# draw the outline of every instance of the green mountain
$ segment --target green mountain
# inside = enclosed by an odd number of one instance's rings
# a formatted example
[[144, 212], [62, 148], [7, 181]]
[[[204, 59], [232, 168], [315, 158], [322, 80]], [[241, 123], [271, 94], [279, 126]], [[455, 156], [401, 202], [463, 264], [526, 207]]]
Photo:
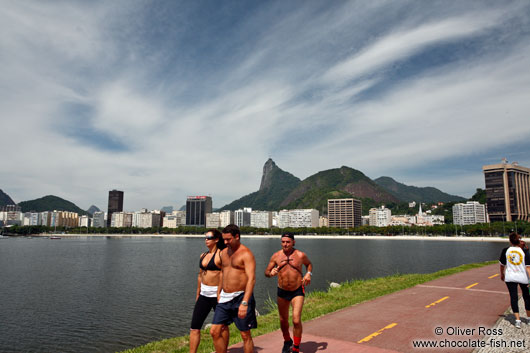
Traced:
[[89, 215], [88, 212], [83, 210], [71, 202], [58, 197], [53, 195], [49, 195], [38, 199], [20, 202], [19, 205], [23, 212], [28, 212], [33, 211], [38, 212], [58, 210], [74, 212], [78, 213], [80, 215]]
[[11, 198], [8, 194], [4, 193], [0, 188], [0, 207], [8, 205], [14, 205], [16, 204]]
[[287, 172], [279, 168], [272, 159], [268, 159], [263, 168], [263, 172], [260, 187], [258, 191], [247, 195], [224, 206], [219, 210], [234, 210], [246, 207], [251, 207], [260, 210], [278, 210], [285, 197], [300, 184], [300, 179]]
[[400, 201], [397, 198], [381, 187], [361, 172], [346, 166], [339, 168], [319, 172], [309, 177], [300, 183], [283, 201], [280, 206], [287, 209], [298, 208], [317, 208], [321, 213], [327, 213], [327, 200], [331, 198], [352, 198], [360, 199], [363, 204], [363, 211], [369, 204], [371, 207], [381, 203], [396, 203]]
[[420, 187], [410, 186], [400, 183], [389, 177], [384, 176], [376, 179], [373, 181], [403, 202], [412, 202], [412, 201], [428, 203], [437, 202], [446, 202], [465, 201], [466, 199], [462, 197], [445, 193], [433, 187]]

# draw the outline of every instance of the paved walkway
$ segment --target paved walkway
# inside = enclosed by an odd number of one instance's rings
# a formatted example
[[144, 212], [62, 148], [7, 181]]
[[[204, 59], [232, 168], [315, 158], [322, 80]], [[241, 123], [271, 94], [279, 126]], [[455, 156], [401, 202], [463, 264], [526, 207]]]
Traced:
[[[505, 312], [510, 300], [506, 286], [499, 278], [499, 266], [495, 264], [484, 267], [470, 270], [445, 277], [331, 313], [304, 323], [304, 330], [300, 351], [304, 353], [329, 352], [464, 352], [530, 352], [530, 342], [524, 338], [529, 337], [530, 325], [523, 320], [523, 327], [520, 331], [513, 327], [514, 316]], [[281, 352], [283, 340], [280, 330], [254, 338], [255, 351], [260, 353]], [[228, 353], [242, 353], [242, 343], [229, 347]], [[508, 347], [515, 346], [519, 346], [515, 350]], [[474, 349], [483, 346], [482, 350]]]

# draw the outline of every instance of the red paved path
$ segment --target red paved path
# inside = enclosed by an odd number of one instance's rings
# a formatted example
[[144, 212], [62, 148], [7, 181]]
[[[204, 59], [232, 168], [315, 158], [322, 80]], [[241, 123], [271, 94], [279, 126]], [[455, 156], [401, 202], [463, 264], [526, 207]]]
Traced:
[[[413, 348], [412, 341], [422, 339], [441, 341], [445, 340], [456, 341], [481, 340], [485, 334], [479, 331], [479, 327], [492, 328], [509, 305], [509, 296], [505, 285], [498, 276], [488, 278], [499, 272], [498, 265], [495, 264], [455, 274], [353, 306], [303, 323], [304, 329], [300, 351], [304, 353], [315, 353], [320, 351], [337, 352], [471, 352], [473, 348], [460, 349], [456, 348], [435, 349], [431, 348]], [[284, 341], [279, 330], [271, 333], [254, 338], [255, 351], [261, 353], [280, 353]], [[229, 347], [228, 353], [242, 353], [242, 343]], [[458, 334], [447, 334], [454, 329], [472, 329], [472, 333]], [[434, 332], [436, 327], [441, 327], [444, 333], [438, 337]]]

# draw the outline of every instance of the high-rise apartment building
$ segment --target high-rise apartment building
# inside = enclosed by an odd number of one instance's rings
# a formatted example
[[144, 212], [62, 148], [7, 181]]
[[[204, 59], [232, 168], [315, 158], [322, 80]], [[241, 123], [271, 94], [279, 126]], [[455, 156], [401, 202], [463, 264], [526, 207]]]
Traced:
[[109, 192], [108, 204], [107, 221], [107, 227], [111, 227], [112, 215], [115, 212], [122, 212], [123, 210], [124, 191], [113, 190]]
[[239, 209], [235, 211], [234, 212], [234, 224], [238, 226], [239, 227], [247, 227], [251, 225], [251, 216], [252, 208], [242, 208], [244, 209]]
[[503, 162], [499, 164], [483, 166], [483, 170], [485, 179], [485, 185], [487, 200], [487, 211], [491, 222], [500, 221], [514, 221], [521, 220], [528, 221], [530, 218], [530, 169], [525, 167], [520, 166], [515, 162], [510, 164], [503, 158]]
[[220, 227], [223, 228], [230, 224], [233, 224], [234, 222], [234, 212], [229, 210], [225, 210], [227, 211], [221, 211], [220, 214]]
[[92, 220], [92, 227], [97, 228], [101, 228], [105, 227], [106, 223], [105, 225], [104, 212], [102, 211], [97, 211], [95, 212], [94, 212]]
[[259, 211], [255, 210], [251, 212], [250, 225], [251, 227], [262, 228], [271, 228], [272, 226], [272, 212], [270, 211]]
[[206, 216], [206, 228], [219, 228], [220, 226], [220, 213], [218, 212], [214, 212], [210, 213], [207, 213]]
[[384, 207], [386, 206], [382, 206], [378, 208], [373, 208], [369, 210], [369, 225], [372, 226], [381, 227], [385, 227], [389, 225], [391, 221], [391, 210], [387, 208]]
[[355, 199], [351, 198], [345, 199], [328, 199], [328, 217], [329, 227], [344, 228], [350, 228], [357, 227], [362, 225], [361, 210], [362, 205], [360, 200]]
[[204, 227], [206, 224], [206, 213], [212, 213], [212, 198], [209, 196], [188, 196], [186, 203], [186, 225], [195, 226], [200, 226]]
[[487, 222], [485, 205], [479, 203], [475, 201], [469, 201], [465, 203], [458, 203], [453, 206], [453, 223], [459, 225], [467, 225]]

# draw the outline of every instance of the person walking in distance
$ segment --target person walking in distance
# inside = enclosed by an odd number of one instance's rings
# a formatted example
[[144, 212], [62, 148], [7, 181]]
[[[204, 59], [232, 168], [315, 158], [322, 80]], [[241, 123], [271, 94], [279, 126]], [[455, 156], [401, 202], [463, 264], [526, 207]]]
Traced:
[[521, 288], [527, 315], [530, 318], [530, 297], [528, 285], [530, 276], [530, 260], [528, 255], [528, 251], [524, 251], [521, 247], [521, 241], [521, 237], [514, 232], [509, 235], [510, 247], [505, 248], [501, 251], [500, 260], [500, 274], [501, 280], [505, 282], [510, 295], [510, 304], [515, 317], [515, 327], [521, 329], [521, 322], [519, 313], [517, 287]]
[[[281, 250], [273, 254], [265, 271], [265, 276], [268, 277], [278, 276], [277, 300], [281, 329], [284, 339], [284, 343], [282, 353], [290, 353], [292, 348], [292, 352], [299, 352], [302, 333], [302, 325], [301, 318], [305, 294], [305, 286], [309, 285], [311, 281], [312, 271], [312, 264], [307, 255], [303, 252], [294, 248], [295, 242], [294, 235], [290, 233], [284, 233], [281, 238]], [[289, 328], [289, 306], [292, 306], [293, 334], [293, 339], [291, 339]], [[306, 266], [306, 274], [302, 275], [302, 266]]]
[[[193, 312], [190, 333], [190, 338], [189, 349], [190, 353], [196, 353], [200, 342], [200, 331], [205, 320], [210, 311], [216, 307], [217, 301], [218, 288], [221, 276], [221, 258], [220, 253], [226, 246], [223, 241], [221, 232], [216, 229], [209, 229], [205, 235], [205, 245], [209, 250], [200, 256], [199, 263], [199, 271], [197, 283], [196, 301]], [[228, 330], [224, 333], [228, 336]]]
[[239, 330], [243, 341], [244, 353], [253, 353], [254, 347], [250, 329], [258, 327], [255, 312], [255, 302], [253, 293], [255, 282], [255, 269], [256, 265], [253, 253], [240, 242], [240, 230], [236, 225], [232, 224], [225, 227], [222, 232], [223, 240], [227, 247], [221, 253], [222, 268], [221, 277], [221, 283], [218, 290], [218, 303], [215, 312], [210, 332], [212, 336], [215, 349], [217, 353], [227, 353], [229, 335], [225, 333], [232, 321]]

